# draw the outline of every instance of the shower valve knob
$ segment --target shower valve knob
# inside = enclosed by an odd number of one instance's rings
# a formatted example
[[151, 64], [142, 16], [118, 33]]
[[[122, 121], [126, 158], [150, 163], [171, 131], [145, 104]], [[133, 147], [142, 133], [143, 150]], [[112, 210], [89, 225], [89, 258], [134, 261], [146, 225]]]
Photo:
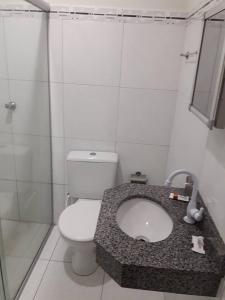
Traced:
[[16, 109], [16, 103], [14, 101], [10, 101], [10, 102], [5, 104], [5, 108], [13, 111]]

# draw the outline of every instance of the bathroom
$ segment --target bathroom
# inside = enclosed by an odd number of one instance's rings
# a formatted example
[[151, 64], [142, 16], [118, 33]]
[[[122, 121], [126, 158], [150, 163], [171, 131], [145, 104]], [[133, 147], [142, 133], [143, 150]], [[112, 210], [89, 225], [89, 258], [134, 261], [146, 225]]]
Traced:
[[101, 300], [122, 299], [137, 300], [225, 300], [225, 119], [225, 104], [223, 93], [225, 38], [222, 23], [225, 19], [225, 0], [20, 0], [0, 0], [0, 300], [59, 300], [64, 299]]

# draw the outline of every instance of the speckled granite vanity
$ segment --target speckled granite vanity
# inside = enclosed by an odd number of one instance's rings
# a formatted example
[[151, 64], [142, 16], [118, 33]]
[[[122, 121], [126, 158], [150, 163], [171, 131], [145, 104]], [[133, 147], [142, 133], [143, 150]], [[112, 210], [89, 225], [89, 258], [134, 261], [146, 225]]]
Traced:
[[[204, 221], [195, 225], [186, 224], [183, 219], [186, 213], [186, 203], [168, 199], [170, 191], [183, 191], [178, 189], [156, 186], [132, 184], [125, 184], [115, 188], [107, 190], [104, 195], [94, 240], [97, 248], [97, 262], [120, 286], [130, 288], [150, 290], [183, 294], [207, 296], [216, 296], [221, 279], [225, 274], [225, 247], [211, 218], [206, 210]], [[168, 213], [173, 221], [173, 230], [167, 239], [153, 243], [137, 240], [130, 237], [123, 232], [119, 227], [116, 221], [116, 216], [118, 209], [123, 202], [136, 197], [143, 197], [154, 201], [161, 205]], [[192, 251], [192, 235], [201, 236], [205, 236], [205, 245], [206, 255], [199, 254]], [[201, 202], [200, 195], [198, 201]]]

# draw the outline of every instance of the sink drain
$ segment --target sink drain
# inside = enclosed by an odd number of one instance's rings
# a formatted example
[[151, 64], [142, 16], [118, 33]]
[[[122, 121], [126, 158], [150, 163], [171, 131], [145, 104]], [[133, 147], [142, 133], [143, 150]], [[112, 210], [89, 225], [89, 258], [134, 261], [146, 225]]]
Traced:
[[150, 242], [150, 241], [147, 237], [143, 236], [138, 236], [134, 239], [145, 242]]

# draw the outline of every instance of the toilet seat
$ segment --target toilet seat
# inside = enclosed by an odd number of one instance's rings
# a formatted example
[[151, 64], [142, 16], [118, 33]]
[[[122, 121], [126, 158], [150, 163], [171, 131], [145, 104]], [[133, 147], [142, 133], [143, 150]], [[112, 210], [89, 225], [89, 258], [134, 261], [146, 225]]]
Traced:
[[78, 199], [75, 204], [68, 206], [62, 213], [59, 219], [59, 224], [58, 222], [59, 229], [62, 235], [67, 239], [72, 241], [83, 242], [88, 242], [93, 241], [96, 228], [101, 205], [101, 200], [83, 199]]

